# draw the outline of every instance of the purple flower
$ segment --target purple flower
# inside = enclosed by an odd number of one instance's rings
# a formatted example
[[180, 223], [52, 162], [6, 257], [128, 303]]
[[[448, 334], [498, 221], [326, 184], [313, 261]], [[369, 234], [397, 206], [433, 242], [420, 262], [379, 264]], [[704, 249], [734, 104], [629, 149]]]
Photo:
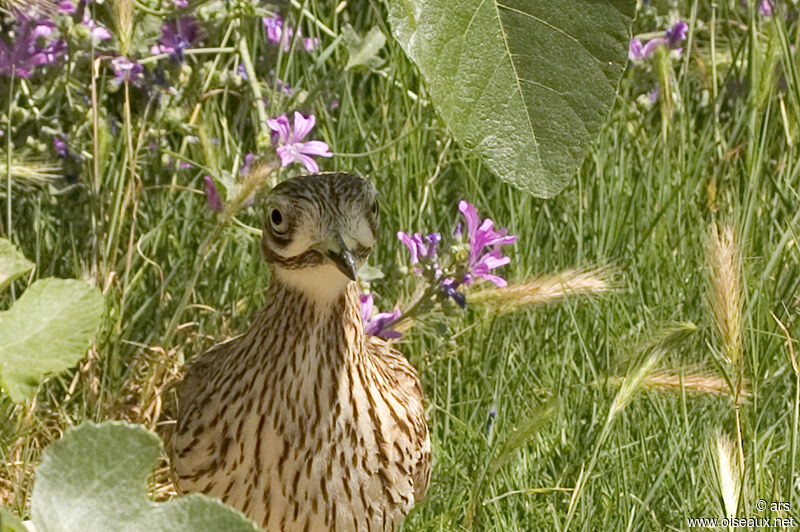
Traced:
[[758, 9], [759, 15], [764, 17], [768, 17], [772, 16], [773, 12], [773, 6], [771, 0], [761, 0], [759, 4]]
[[[492, 274], [491, 270], [510, 263], [510, 258], [502, 256], [500, 246], [515, 243], [517, 236], [509, 235], [507, 229], [494, 230], [494, 222], [487, 218], [479, 223], [479, 217], [476, 208], [471, 204], [463, 200], [459, 202], [459, 211], [465, 216], [467, 227], [467, 235], [470, 249], [467, 272], [463, 280], [464, 284], [470, 284], [474, 278], [481, 278], [489, 281], [500, 287], [507, 285], [506, 281], [502, 277]], [[486, 247], [491, 248], [488, 252], [484, 253]]]
[[75, 13], [76, 9], [75, 5], [73, 4], [71, 0], [63, 0], [58, 3], [58, 12], [62, 14], [71, 14]]
[[248, 174], [250, 171], [252, 162], [254, 161], [255, 157], [253, 153], [247, 153], [244, 157], [244, 163], [240, 169], [240, 173], [244, 175]]
[[641, 40], [637, 39], [631, 39], [629, 49], [629, 60], [639, 61], [648, 58], [660, 46], [681, 50], [678, 46], [679, 43], [686, 39], [686, 34], [689, 26], [683, 21], [678, 21], [665, 32], [664, 36], [656, 37], [643, 44]]
[[666, 38], [669, 45], [674, 47], [684, 40], [686, 39], [686, 35], [688, 30], [688, 24], [683, 21], [678, 21], [666, 31]]
[[454, 279], [448, 278], [443, 281], [441, 286], [442, 290], [445, 294], [453, 299], [462, 309], [466, 307], [466, 299], [465, 295], [457, 290], [459, 285]]
[[[267, 33], [267, 40], [273, 43], [281, 44], [285, 52], [289, 50], [294, 33], [294, 29], [284, 22], [280, 14], [273, 17], [263, 17], [262, 22], [266, 29]], [[320, 46], [320, 39], [315, 37], [307, 37], [303, 39], [303, 46], [306, 51], [317, 50]], [[298, 30], [298, 37], [302, 36]]]
[[117, 56], [112, 61], [112, 65], [115, 75], [114, 82], [118, 84], [127, 83], [137, 84], [143, 79], [143, 66], [135, 61], [132, 61], [123, 56]]
[[67, 44], [65, 40], [51, 40], [47, 45], [40, 49], [40, 55], [42, 63], [50, 65], [56, 63], [67, 55]]
[[[401, 231], [397, 233], [398, 239], [409, 249], [411, 262], [412, 266], [424, 260], [432, 260], [436, 258], [437, 250], [437, 245], [441, 240], [441, 233], [432, 233], [424, 236], [419, 233], [408, 234]], [[421, 272], [417, 269], [417, 273]]]
[[176, 8], [183, 8], [188, 7], [189, 3], [188, 0], [174, 0], [174, 4]]
[[88, 8], [84, 12], [83, 19], [81, 23], [85, 27], [89, 28], [92, 38], [97, 41], [101, 41], [109, 39], [112, 37], [111, 33], [106, 28], [101, 25], [96, 23], [90, 15]]
[[67, 46], [65, 41], [59, 40], [47, 40], [55, 28], [51, 21], [36, 22], [26, 18], [21, 17], [15, 30], [15, 37], [10, 47], [0, 38], [0, 72], [8, 76], [14, 75], [18, 77], [27, 78], [31, 77], [36, 66], [54, 64], [66, 54]]
[[400, 310], [396, 309], [392, 312], [381, 312], [375, 313], [373, 295], [360, 294], [361, 315], [365, 334], [376, 336], [383, 338], [400, 338], [402, 334], [386, 327], [399, 318], [401, 314]]
[[660, 87], [657, 83], [652, 90], [647, 93], [647, 97], [650, 104], [654, 104], [657, 103], [659, 96], [660, 91]]
[[248, 78], [244, 64], [240, 63], [238, 66], [237, 71], [238, 73], [244, 81], [248, 81]]
[[283, 35], [283, 20], [281, 16], [277, 15], [274, 17], [263, 17], [262, 22], [266, 29], [267, 33], [267, 39], [271, 42], [276, 43], [280, 43]]
[[285, 94], [289, 95], [292, 94], [292, 87], [286, 82], [278, 78], [276, 78], [276, 90], [279, 90]]
[[267, 119], [267, 123], [270, 129], [275, 133], [274, 137], [278, 146], [276, 150], [281, 159], [281, 165], [285, 167], [296, 161], [302, 162], [309, 173], [317, 173], [320, 167], [311, 156], [332, 157], [328, 144], [322, 141], [314, 141], [300, 142], [311, 130], [315, 124], [315, 118], [313, 114], [306, 117], [295, 110], [294, 115], [294, 125], [292, 129], [285, 113], [276, 118]]
[[217, 190], [214, 183], [213, 179], [209, 176], [204, 176], [204, 180], [206, 185], [207, 193], [207, 198], [209, 207], [214, 211], [222, 211], [223, 207]]
[[63, 159], [67, 159], [70, 155], [67, 142], [68, 137], [64, 134], [61, 134], [53, 138], [53, 145], [56, 156]]
[[182, 62], [184, 57], [184, 51], [199, 40], [203, 38], [203, 31], [195, 20], [191, 17], [183, 17], [167, 21], [161, 28], [161, 36], [158, 44], [151, 47], [151, 54], [169, 54], [174, 61], [178, 62]]

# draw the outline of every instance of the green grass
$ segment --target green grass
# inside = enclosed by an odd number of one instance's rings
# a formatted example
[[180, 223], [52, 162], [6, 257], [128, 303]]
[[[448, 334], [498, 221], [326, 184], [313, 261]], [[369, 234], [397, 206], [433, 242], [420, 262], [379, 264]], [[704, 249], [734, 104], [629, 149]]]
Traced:
[[[684, 530], [687, 517], [723, 517], [712, 450], [717, 433], [736, 435], [735, 408], [729, 396], [645, 387], [608, 421], [618, 388], [612, 383], [660, 332], [678, 322], [694, 322], [698, 330], [665, 352], [655, 369], [692, 375], [698, 366], [718, 374], [725, 369], [706, 296], [709, 279], [706, 246], [713, 222], [733, 224], [743, 259], [743, 357], [752, 395], [739, 409], [745, 469], [739, 516], [767, 515], [752, 508], [756, 500], [789, 501], [798, 520], [796, 380], [784, 335], [770, 312], [786, 325], [792, 338], [799, 338], [800, 254], [796, 237], [800, 215], [800, 72], [797, 65], [800, 36], [795, 5], [791, 19], [761, 19], [735, 2], [677, 1], [680, 18], [692, 21], [686, 53], [662, 72], [629, 66], [611, 117], [573, 183], [554, 200], [535, 199], [503, 183], [453, 140], [432, 107], [419, 76], [396, 42], [388, 38], [381, 72], [345, 71], [346, 51], [333, 39], [348, 22], [362, 35], [375, 25], [390, 36], [382, 4], [351, 1], [338, 13], [329, 2], [306, 1], [307, 14], [290, 7], [291, 21], [322, 40], [323, 52], [278, 54], [264, 42], [257, 16], [217, 20], [208, 46], [235, 47], [241, 34], [254, 57], [266, 54], [261, 76], [286, 80], [296, 90], [290, 95], [268, 91], [267, 115], [298, 109], [317, 114], [316, 138], [327, 140], [335, 157], [321, 162], [324, 170], [352, 171], [374, 180], [381, 194], [381, 236], [370, 260], [387, 274], [373, 285], [381, 309], [408, 299], [414, 284], [399, 271], [407, 257], [394, 235], [399, 230], [448, 230], [458, 218], [457, 200], [466, 199], [519, 237], [504, 273], [512, 280], [578, 267], [613, 264], [619, 272], [620, 290], [597, 298], [577, 298], [496, 318], [471, 306], [443, 337], [431, 321], [417, 326], [399, 345], [423, 376], [434, 452], [434, 473], [429, 494], [406, 521], [405, 531], [461, 530], [474, 503], [474, 530]], [[141, 95], [101, 95], [101, 130], [114, 121], [118, 133], [101, 135], [99, 148], [108, 154], [99, 176], [92, 174], [92, 113], [77, 113], [64, 95], [88, 90], [67, 73], [50, 82], [53, 99], [31, 123], [71, 119], [73, 137], [87, 155], [74, 186], [13, 188], [10, 237], [37, 266], [36, 276], [92, 277], [106, 293], [109, 313], [88, 359], [75, 370], [50, 378], [32, 403], [17, 406], [0, 397], [0, 501], [25, 515], [32, 470], [43, 447], [69, 427], [85, 420], [128, 419], [154, 426], [158, 389], [184, 361], [245, 328], [261, 304], [268, 277], [255, 236], [239, 225], [227, 224], [203, 261], [203, 241], [217, 223], [206, 205], [202, 175], [224, 171], [236, 173], [244, 153], [256, 150], [255, 110], [247, 84], [224, 83], [219, 76], [236, 68], [238, 54], [225, 52], [192, 57], [193, 71], [167, 73], [180, 92], [149, 107]], [[494, 475], [486, 474], [506, 436], [531, 424], [529, 437]], [[660, 76], [674, 103], [647, 109], [635, 102]], [[257, 203], [238, 216], [243, 224], [259, 228], [263, 217]], [[170, 155], [203, 167], [172, 171], [162, 163]], [[636, 21], [636, 32], [657, 29], [649, 14]], [[10, 198], [0, 196], [4, 235], [10, 233], [5, 214]], [[25, 153], [24, 136], [31, 131], [22, 131], [14, 154]], [[111, 11], [100, 6], [100, 16], [113, 28]], [[489, 434], [486, 427], [492, 409], [497, 413]], [[181, 309], [180, 299], [189, 290], [189, 305]]]

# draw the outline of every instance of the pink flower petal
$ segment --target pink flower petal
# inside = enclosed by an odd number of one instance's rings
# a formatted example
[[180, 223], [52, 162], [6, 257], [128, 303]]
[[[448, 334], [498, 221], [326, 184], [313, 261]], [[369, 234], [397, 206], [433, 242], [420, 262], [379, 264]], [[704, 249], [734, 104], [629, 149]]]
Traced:
[[281, 166], [285, 167], [289, 166], [295, 159], [295, 155], [290, 147], [286, 146], [280, 146], [275, 149], [281, 160]]
[[291, 131], [287, 115], [284, 113], [278, 117], [267, 119], [267, 126], [278, 134], [280, 141], [285, 142], [289, 141], [291, 135]]
[[296, 144], [297, 150], [298, 152], [311, 155], [326, 157], [333, 157], [326, 142], [320, 141], [308, 141], [308, 142]]
[[475, 235], [479, 222], [477, 210], [475, 206], [463, 200], [461, 200], [458, 207], [460, 212], [464, 215], [467, 223], [467, 236], [470, 241], [474, 240]]
[[319, 172], [319, 167], [315, 160], [308, 156], [303, 154], [295, 154], [295, 159], [301, 162], [305, 167], [309, 173], [314, 174]]
[[314, 115], [312, 114], [305, 118], [299, 111], [295, 111], [294, 116], [294, 135], [291, 140], [295, 142], [299, 141], [306, 137], [313, 127], [314, 127], [316, 119]]

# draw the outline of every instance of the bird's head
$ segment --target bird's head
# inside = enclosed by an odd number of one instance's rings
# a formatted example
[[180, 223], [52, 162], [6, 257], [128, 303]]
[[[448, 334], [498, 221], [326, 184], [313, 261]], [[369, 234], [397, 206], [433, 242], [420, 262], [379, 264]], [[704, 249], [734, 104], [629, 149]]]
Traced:
[[266, 261], [271, 265], [278, 280], [288, 286], [302, 291], [314, 299], [328, 303], [342, 294], [350, 281], [355, 281], [358, 269], [363, 263], [376, 240], [378, 207], [376, 189], [368, 180], [349, 174], [328, 173], [291, 178], [277, 185], [266, 198], [266, 219], [263, 229], [261, 248]]

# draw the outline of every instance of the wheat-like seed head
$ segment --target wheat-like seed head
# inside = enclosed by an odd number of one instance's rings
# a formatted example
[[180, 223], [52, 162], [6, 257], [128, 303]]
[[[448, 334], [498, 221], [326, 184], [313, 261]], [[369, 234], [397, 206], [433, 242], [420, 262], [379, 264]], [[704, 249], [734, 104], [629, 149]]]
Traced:
[[716, 458], [718, 486], [722, 499], [726, 516], [733, 517], [737, 515], [740, 491], [741, 491], [741, 482], [738, 464], [736, 456], [736, 449], [734, 441], [728, 435], [720, 434], [716, 438]]
[[[61, 176], [61, 170], [59, 165], [53, 162], [30, 160], [26, 161], [22, 160], [12, 160], [10, 170], [11, 177], [16, 183], [16, 185], [41, 185], [55, 180]], [[0, 175], [4, 179], [8, 174], [6, 160], [0, 161]]]
[[275, 172], [278, 166], [277, 161], [273, 158], [263, 158], [255, 161], [241, 183], [237, 188], [234, 196], [230, 201], [226, 202], [224, 217], [229, 218], [236, 215], [241, 208], [261, 189], [269, 184], [275, 186], [274, 182]]
[[0, 10], [4, 10], [11, 13], [20, 13], [29, 16], [33, 14], [37, 14], [50, 15], [56, 13], [58, 9], [58, 4], [56, 0], [0, 0]]
[[732, 226], [726, 225], [719, 229], [715, 225], [712, 226], [708, 257], [710, 273], [709, 303], [718, 335], [720, 339], [722, 356], [734, 372], [739, 373], [742, 356], [741, 322], [742, 318], [741, 285], [741, 261]]
[[[665, 370], [654, 372], [643, 378], [642, 385], [647, 388], [661, 390], [668, 392], [679, 391], [683, 388], [689, 392], [717, 395], [726, 395], [730, 393], [730, 387], [726, 380], [710, 372], [702, 371], [681, 374]], [[743, 382], [740, 394], [743, 398], [750, 397], [749, 383]], [[611, 384], [622, 380], [618, 377], [610, 380]]]
[[614, 271], [606, 267], [586, 270], [582, 269], [569, 269], [555, 274], [543, 276], [527, 280], [504, 287], [485, 289], [468, 295], [469, 302], [483, 306], [493, 313], [500, 314], [505, 314], [527, 307], [556, 301], [571, 295], [594, 294], [610, 291], [614, 289], [614, 284], [611, 279]]
[[122, 54], [127, 56], [130, 52], [130, 45], [133, 35], [134, 13], [134, 0], [117, 0], [114, 4], [115, 26], [116, 24], [118, 38], [120, 43], [120, 50]]

